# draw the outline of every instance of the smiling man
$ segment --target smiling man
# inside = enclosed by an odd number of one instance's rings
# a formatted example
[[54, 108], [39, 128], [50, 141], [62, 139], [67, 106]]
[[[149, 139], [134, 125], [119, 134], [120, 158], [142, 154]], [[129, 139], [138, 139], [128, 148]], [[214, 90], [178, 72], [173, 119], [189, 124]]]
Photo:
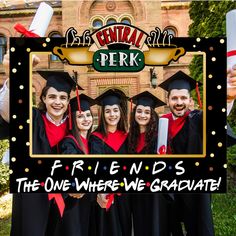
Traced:
[[192, 105], [193, 101], [190, 94], [191, 90], [196, 89], [196, 81], [183, 72], [179, 71], [166, 80], [161, 84], [159, 86], [167, 91], [168, 91], [167, 100], [167, 104], [169, 107], [171, 112], [163, 116], [164, 117], [169, 119], [168, 142], [168, 148], [167, 153], [170, 154], [202, 154], [202, 137], [203, 129], [202, 110], [189, 110]]
[[[168, 143], [167, 154], [201, 154], [203, 145], [202, 140], [203, 127], [202, 110], [190, 110], [192, 103], [192, 99], [190, 93], [190, 91], [196, 88], [196, 81], [183, 72], [179, 71], [159, 85], [168, 92], [167, 103], [171, 112], [163, 116], [164, 117], [169, 119], [168, 137]], [[183, 236], [184, 234], [181, 225], [182, 221], [188, 236], [214, 236], [214, 232], [211, 208], [211, 203], [210, 194], [191, 194], [193, 193], [185, 194], [180, 193], [178, 194], [174, 194], [174, 201], [168, 214], [169, 214], [171, 224], [170, 229], [171, 236]]]

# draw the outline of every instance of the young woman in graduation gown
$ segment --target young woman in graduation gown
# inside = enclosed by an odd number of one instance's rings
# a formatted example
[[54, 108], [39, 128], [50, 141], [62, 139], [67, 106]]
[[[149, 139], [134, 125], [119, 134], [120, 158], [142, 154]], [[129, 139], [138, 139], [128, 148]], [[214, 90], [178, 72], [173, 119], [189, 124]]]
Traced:
[[[165, 105], [166, 104], [147, 91], [145, 91], [129, 99], [133, 103], [136, 105], [133, 110], [131, 114], [130, 122], [129, 139], [129, 154], [157, 154], [157, 144], [158, 122], [158, 116], [154, 109], [157, 107]], [[166, 213], [169, 203], [166, 198], [163, 194], [145, 193], [136, 194], [130, 194], [130, 198], [133, 220], [134, 232], [134, 236], [141, 236], [145, 235], [152, 236], [168, 236], [168, 221]]]
[[[117, 89], [111, 89], [100, 95], [97, 99], [96, 97], [97, 104], [101, 106], [101, 114], [98, 127], [91, 135], [89, 140], [90, 146], [90, 150], [92, 154], [127, 154], [127, 120], [125, 116], [125, 111], [124, 103], [127, 107], [127, 101], [125, 96], [123, 92]], [[114, 202], [108, 210], [101, 208], [97, 205], [95, 209], [95, 213], [97, 225], [96, 231], [98, 236], [131, 236], [131, 228], [132, 226], [130, 208], [128, 194], [123, 194], [120, 196], [115, 195]], [[101, 207], [105, 207], [108, 201], [104, 194], [98, 194], [97, 201]]]
[[[60, 153], [65, 154], [89, 154], [88, 142], [88, 138], [91, 132], [92, 127], [93, 123], [93, 117], [90, 108], [90, 106], [94, 105], [94, 100], [86, 95], [84, 94], [80, 94], [78, 99], [77, 96], [70, 100], [71, 114], [72, 118], [71, 122], [72, 126], [68, 135], [59, 143], [59, 147]], [[58, 236], [62, 236], [66, 235], [71, 236], [86, 236], [92, 233], [93, 228], [91, 228], [92, 224], [93, 224], [90, 213], [91, 213], [91, 201], [95, 200], [93, 194], [87, 194], [76, 193], [72, 194], [69, 194], [70, 196], [78, 199], [75, 204], [70, 210], [65, 212], [62, 219], [57, 226], [56, 235]]]
[[[66, 115], [71, 89], [77, 84], [67, 72], [60, 72], [38, 71], [43, 78], [47, 80], [46, 86], [43, 89], [40, 98], [41, 102], [37, 108], [33, 108], [33, 154], [47, 154], [56, 153], [58, 142], [67, 134], [68, 126], [67, 115]], [[30, 193], [32, 194], [14, 194], [13, 199], [12, 224], [11, 233], [12, 236], [36, 236], [55, 235], [55, 228], [58, 221], [63, 214], [64, 210], [73, 198], [69, 197], [65, 194]], [[56, 205], [57, 200], [61, 202]]]

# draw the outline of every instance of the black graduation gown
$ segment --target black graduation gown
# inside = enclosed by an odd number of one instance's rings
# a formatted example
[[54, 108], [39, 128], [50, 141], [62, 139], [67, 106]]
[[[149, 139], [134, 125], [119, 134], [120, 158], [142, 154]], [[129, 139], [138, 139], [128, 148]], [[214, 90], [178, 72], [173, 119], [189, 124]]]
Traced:
[[[187, 236], [213, 236], [214, 232], [213, 221], [211, 207], [211, 198], [210, 194], [174, 194], [175, 201], [171, 208], [170, 212], [170, 216], [172, 224], [171, 229], [173, 236], [178, 236], [183, 235], [182, 228], [179, 222], [183, 221], [185, 228], [187, 232]], [[172, 153], [177, 154], [197, 154], [202, 153], [202, 111], [195, 110], [190, 112], [182, 128], [178, 133], [172, 140], [171, 144]]]
[[[90, 226], [94, 224], [93, 219], [91, 216], [92, 206], [92, 201], [96, 200], [94, 194], [86, 194], [80, 199], [74, 199], [74, 205], [66, 208], [63, 217], [59, 222], [57, 226], [56, 233], [55, 235], [60, 236], [87, 236], [93, 232], [94, 228]], [[66, 136], [59, 144], [60, 153], [65, 154], [84, 154], [83, 150], [82, 150], [75, 138], [70, 136]]]
[[[12, 218], [11, 236], [54, 236], [56, 224], [60, 218], [60, 215], [57, 206], [53, 200], [49, 201], [48, 198], [48, 194], [44, 193], [18, 193], [13, 195]], [[43, 121], [41, 113], [38, 109], [33, 109], [33, 147], [34, 153], [40, 153], [45, 154], [54, 152], [50, 148], [49, 142], [47, 138]], [[66, 205], [71, 204], [71, 201], [67, 194], [62, 194]]]
[[[94, 204], [93, 212], [95, 219], [96, 223], [96, 234], [90, 236], [131, 236], [132, 226], [131, 211], [130, 207], [129, 196], [128, 194], [123, 194], [120, 196], [115, 196], [114, 202], [108, 210], [101, 208], [98, 204]], [[106, 144], [103, 140], [96, 136], [92, 134], [90, 137], [89, 142], [90, 150], [91, 154], [123, 154], [127, 153], [127, 138], [120, 147], [118, 151], [116, 151], [110, 146]], [[114, 140], [115, 142], [118, 140]]]
[[6, 139], [9, 138], [9, 123], [4, 120], [0, 114], [0, 140]]
[[[167, 195], [156, 193], [138, 193], [134, 194], [129, 194], [130, 196], [131, 207], [133, 219], [134, 232], [134, 236], [142, 236], [146, 235], [151, 236], [168, 236], [169, 222], [167, 216], [167, 210], [169, 206], [171, 198]], [[151, 147], [149, 150], [149, 154], [153, 154], [156, 153], [157, 145], [157, 140], [155, 137], [152, 142]], [[148, 154], [145, 146], [141, 151], [136, 154]]]

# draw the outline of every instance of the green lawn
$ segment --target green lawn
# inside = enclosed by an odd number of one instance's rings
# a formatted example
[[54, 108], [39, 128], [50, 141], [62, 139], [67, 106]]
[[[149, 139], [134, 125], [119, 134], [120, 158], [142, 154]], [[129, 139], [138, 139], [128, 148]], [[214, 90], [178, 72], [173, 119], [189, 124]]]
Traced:
[[[214, 236], [236, 236], [236, 193], [233, 193], [229, 194], [213, 194], [212, 201], [212, 207], [214, 220], [215, 230], [216, 235]], [[9, 200], [5, 201], [0, 204], [0, 236], [8, 236], [10, 231], [10, 213], [11, 201]], [[0, 203], [1, 203], [1, 199], [0, 198]]]

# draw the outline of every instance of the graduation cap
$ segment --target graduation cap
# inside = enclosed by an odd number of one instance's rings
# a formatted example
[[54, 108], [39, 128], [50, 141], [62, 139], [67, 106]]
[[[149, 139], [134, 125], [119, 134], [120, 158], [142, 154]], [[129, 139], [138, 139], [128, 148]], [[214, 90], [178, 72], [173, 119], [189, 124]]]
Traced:
[[78, 87], [76, 80], [70, 76], [68, 72], [56, 71], [36, 71], [47, 81], [46, 86], [52, 87], [56, 89], [58, 91], [63, 91], [69, 94], [71, 94], [70, 93], [72, 89], [74, 90], [77, 84], [78, 88], [78, 89], [83, 90], [79, 85]]
[[173, 75], [158, 86], [160, 87], [167, 91], [169, 91], [173, 89], [186, 89], [189, 91], [190, 91], [196, 88], [196, 84], [197, 82], [199, 87], [200, 85], [201, 87], [202, 83], [198, 82], [183, 72], [181, 71], [179, 71]]
[[182, 71], [179, 71], [173, 75], [169, 78], [160, 84], [159, 87], [160, 87], [169, 92], [173, 89], [187, 89], [189, 92], [194, 89], [196, 90], [198, 101], [199, 106], [202, 107], [201, 99], [200, 98], [199, 86], [203, 85], [202, 84], [202, 83], [195, 80], [186, 74]]
[[149, 106], [153, 108], [154, 110], [157, 107], [162, 106], [167, 104], [165, 103], [149, 92], [147, 91], [145, 91], [141, 93], [136, 95], [131, 98], [128, 99], [133, 103], [137, 105]]
[[[79, 97], [80, 107], [81, 111], [85, 111], [90, 110], [90, 107], [94, 105], [95, 105], [95, 100], [88, 96], [84, 94], [80, 94]], [[77, 96], [73, 98], [70, 101], [71, 111], [74, 112], [79, 111], [78, 101]]]
[[97, 104], [101, 106], [112, 105], [116, 104], [120, 105], [122, 102], [122, 100], [127, 99], [127, 97], [121, 90], [113, 88], [106, 91], [95, 99]]

